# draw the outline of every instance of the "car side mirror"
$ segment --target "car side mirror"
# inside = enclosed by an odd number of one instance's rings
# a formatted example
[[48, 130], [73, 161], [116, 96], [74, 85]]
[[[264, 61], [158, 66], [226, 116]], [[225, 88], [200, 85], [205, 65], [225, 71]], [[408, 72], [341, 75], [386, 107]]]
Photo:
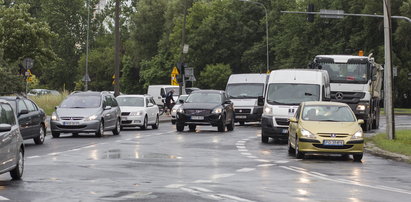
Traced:
[[290, 117], [292, 118], [289, 118], [290, 123], [296, 123], [297, 121], [298, 120], [294, 117]]
[[107, 106], [103, 109], [105, 110], [109, 110], [113, 107], [110, 106]]
[[184, 103], [184, 100], [178, 100], [179, 103], [182, 104]]
[[364, 120], [363, 119], [359, 119], [358, 118], [357, 123], [361, 125], [362, 124], [364, 124]]
[[9, 124], [0, 124], [0, 132], [6, 132], [11, 130], [12, 126]]
[[24, 109], [20, 111], [18, 115], [19, 115], [19, 116], [23, 114], [27, 114], [30, 112], [26, 109]]
[[58, 107], [59, 108], [58, 106], [57, 106], [53, 107], [55, 108], [56, 111]]
[[257, 105], [260, 106], [264, 106], [264, 97], [263, 96], [259, 96], [257, 101]]
[[153, 107], [155, 105], [153, 103], [149, 103], [148, 102], [147, 107]]

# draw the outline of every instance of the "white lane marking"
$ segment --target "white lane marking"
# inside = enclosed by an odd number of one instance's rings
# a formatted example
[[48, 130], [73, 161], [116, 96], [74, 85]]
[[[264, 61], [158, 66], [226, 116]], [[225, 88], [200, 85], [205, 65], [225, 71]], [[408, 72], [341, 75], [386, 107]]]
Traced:
[[245, 144], [246, 140], [240, 140], [242, 141], [237, 141], [236, 145], [237, 144]]
[[263, 159], [262, 159], [255, 159], [256, 161], [263, 162], [267, 163], [271, 161]]
[[277, 164], [259, 164], [261, 165], [257, 165], [257, 167], [267, 167], [274, 166]]
[[199, 191], [192, 189], [184, 187], [181, 187], [180, 189], [187, 192], [194, 194], [196, 194], [201, 193]]
[[248, 172], [253, 171], [256, 169], [254, 168], [244, 168], [236, 170], [236, 172]]
[[81, 149], [77, 148], [75, 149], [67, 150], [70, 151], [79, 151]]
[[184, 186], [184, 184], [172, 184], [165, 186], [165, 188], [170, 188], [175, 189], [180, 188]]
[[289, 166], [289, 167], [300, 170], [305, 171], [306, 171], [306, 169], [298, 167], [293, 166]]
[[238, 149], [239, 152], [248, 152], [248, 150], [246, 149]]
[[250, 156], [246, 156], [249, 158], [255, 159], [259, 157], [257, 157], [252, 155]]
[[39, 158], [41, 156], [30, 156], [26, 158], [30, 159], [35, 158]]
[[241, 152], [241, 154], [247, 156], [251, 156], [252, 154], [248, 152]]
[[81, 147], [87, 149], [88, 148], [92, 148], [96, 146], [96, 144], [92, 144], [94, 145], [88, 145], [90, 146]]
[[246, 147], [245, 146], [241, 146], [237, 145], [236, 147], [239, 149], [246, 149]]
[[214, 192], [205, 188], [199, 187], [190, 187], [191, 189], [196, 190], [202, 192], [209, 193]]
[[325, 177], [328, 176], [328, 175], [316, 172], [312, 171], [311, 172], [311, 173]]
[[284, 160], [277, 160], [279, 161], [275, 161], [275, 163], [282, 164], [287, 163], [290, 161]]
[[212, 179], [216, 179], [230, 177], [236, 175], [232, 173], [224, 173], [222, 174], [217, 174], [212, 176]]
[[388, 191], [406, 194], [411, 195], [411, 191], [391, 187], [383, 186], [370, 185], [364, 184], [357, 182], [349, 180], [341, 179], [334, 179], [330, 178], [304, 171], [292, 168], [285, 166], [279, 166], [279, 167], [296, 172], [302, 173], [310, 176], [325, 180], [339, 183], [346, 184], [354, 185], [362, 187], [365, 187], [375, 189]]
[[0, 196], [0, 200], [6, 201], [4, 200], [11, 200], [2, 196]]
[[194, 181], [194, 183], [211, 183], [214, 181], [210, 180], [198, 180]]
[[218, 196], [229, 199], [237, 201], [248, 202], [253, 202], [250, 200], [246, 199], [230, 195], [224, 194], [217, 194], [217, 196]]
[[220, 201], [224, 198], [222, 198], [216, 195], [212, 194], [208, 195], [206, 195], [212, 199]]
[[47, 155], [51, 156], [58, 155], [62, 153], [63, 152], [52, 152], [54, 153], [50, 153]]

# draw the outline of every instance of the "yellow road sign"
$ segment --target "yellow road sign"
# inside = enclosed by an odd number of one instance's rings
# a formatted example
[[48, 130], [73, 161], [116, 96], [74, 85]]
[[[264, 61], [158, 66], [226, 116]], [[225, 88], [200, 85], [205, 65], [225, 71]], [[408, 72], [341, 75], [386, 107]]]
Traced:
[[174, 74], [178, 75], [179, 73], [179, 72], [177, 68], [178, 67], [173, 67], [172, 73], [170, 74]]
[[175, 85], [178, 86], [179, 85], [177, 81], [177, 74], [173, 74], [172, 72], [171, 77], [171, 85]]

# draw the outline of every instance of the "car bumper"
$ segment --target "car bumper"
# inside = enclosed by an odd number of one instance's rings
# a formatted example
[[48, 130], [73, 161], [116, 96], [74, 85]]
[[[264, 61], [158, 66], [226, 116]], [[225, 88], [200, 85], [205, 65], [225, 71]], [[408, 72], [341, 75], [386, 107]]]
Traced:
[[123, 127], [131, 127], [142, 126], [144, 124], [144, 120], [145, 116], [141, 115], [143, 116], [123, 116], [121, 117], [121, 121], [120, 125]]
[[100, 121], [99, 120], [85, 121], [55, 121], [51, 120], [50, 123], [50, 127], [52, 132], [65, 133], [80, 133], [78, 132], [85, 133], [93, 133], [98, 131], [100, 125]]
[[[252, 122], [261, 121], [261, 119], [263, 111], [263, 107], [258, 106], [256, 107], [246, 108], [236, 107], [235, 110], [235, 122]], [[250, 112], [248, 113], [242, 113], [244, 112]]]
[[289, 129], [288, 125], [280, 125], [274, 124], [273, 117], [274, 116], [262, 116], [261, 121], [262, 132], [262, 136], [267, 137], [275, 138], [280, 139], [287, 139], [289, 134], [288, 127]]
[[358, 154], [363, 153], [364, 144], [364, 140], [354, 140], [344, 141], [344, 145], [332, 146], [328, 145], [324, 145], [321, 140], [309, 139], [300, 138], [299, 141], [299, 149], [301, 152], [308, 153], [320, 153], [341, 154]]
[[201, 120], [195, 119], [194, 120], [192, 115], [188, 115], [179, 113], [177, 113], [176, 118], [176, 124], [181, 124], [188, 125], [192, 124], [197, 125], [209, 125], [216, 126], [221, 123], [222, 115], [220, 114], [213, 114], [202, 116], [200, 116], [204, 118]]

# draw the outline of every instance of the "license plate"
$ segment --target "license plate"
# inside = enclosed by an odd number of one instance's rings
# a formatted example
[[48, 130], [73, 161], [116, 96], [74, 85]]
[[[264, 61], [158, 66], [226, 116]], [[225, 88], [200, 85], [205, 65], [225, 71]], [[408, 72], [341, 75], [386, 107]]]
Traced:
[[63, 125], [71, 126], [75, 125], [79, 125], [79, 122], [63, 122]]
[[323, 143], [323, 145], [339, 146], [340, 146], [344, 145], [344, 141], [342, 140], [324, 140]]
[[204, 117], [202, 116], [191, 116], [191, 119], [194, 120], [204, 120]]
[[288, 133], [288, 129], [284, 129], [283, 128], [282, 133]]
[[247, 117], [245, 116], [235, 116], [235, 118], [241, 119], [245, 119]]

